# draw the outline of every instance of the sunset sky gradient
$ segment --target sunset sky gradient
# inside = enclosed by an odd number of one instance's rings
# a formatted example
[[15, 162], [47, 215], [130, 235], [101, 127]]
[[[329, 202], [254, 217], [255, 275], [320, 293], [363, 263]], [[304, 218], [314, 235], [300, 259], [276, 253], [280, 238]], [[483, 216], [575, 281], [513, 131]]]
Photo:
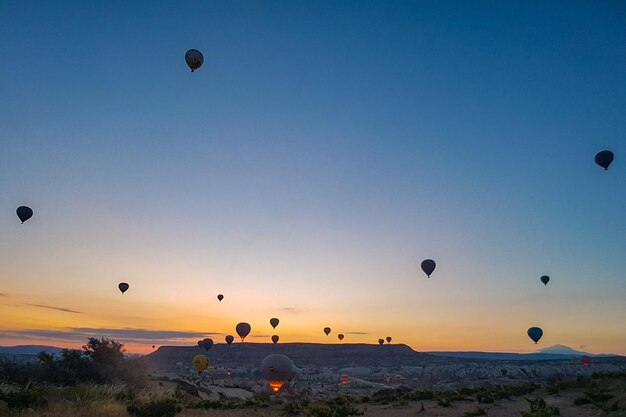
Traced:
[[[558, 343], [596, 353], [626, 353], [626, 3], [622, 1], [584, 2], [251, 1], [39, 2], [0, 2], [0, 345], [33, 344], [80, 346], [91, 334], [119, 339], [133, 352], [148, 352], [153, 344], [189, 344], [206, 335], [221, 343], [240, 320], [252, 324], [251, 341], [266, 341], [276, 332], [282, 341], [336, 342], [336, 333], [346, 333], [345, 342], [374, 342], [387, 335], [418, 350], [532, 351]], [[192, 75], [184, 63], [184, 52], [191, 47], [204, 52], [205, 65]], [[609, 172], [592, 163], [595, 152], [611, 148], [617, 156]], [[19, 204], [33, 207], [35, 216], [21, 226], [14, 212]], [[434, 258], [438, 266], [430, 280], [418, 268], [422, 258]], [[544, 338], [536, 347], [525, 334], [529, 326], [543, 327]], [[119, 281], [129, 282], [130, 290], [123, 295], [116, 289]], [[282, 320], [274, 333], [268, 322], [271, 316]], [[552, 278], [547, 287], [538, 281], [544, 273]], [[321, 331], [327, 325], [334, 330], [328, 338]]]

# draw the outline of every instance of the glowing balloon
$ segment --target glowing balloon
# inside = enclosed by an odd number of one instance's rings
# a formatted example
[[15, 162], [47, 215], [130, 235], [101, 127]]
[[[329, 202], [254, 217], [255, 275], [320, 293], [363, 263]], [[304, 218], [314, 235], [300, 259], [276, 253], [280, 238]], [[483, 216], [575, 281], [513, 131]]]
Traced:
[[118, 284], [118, 286], [119, 290], [123, 293], [122, 294], [126, 292], [129, 288], [129, 284], [124, 282], [122, 282]]
[[196, 370], [196, 371], [200, 373], [204, 371], [207, 368], [208, 364], [208, 360], [206, 356], [202, 354], [198, 354], [193, 357], [192, 362], [193, 366]]
[[187, 64], [191, 70], [193, 72], [202, 66], [204, 61], [203, 56], [201, 52], [195, 49], [191, 49], [186, 52], [185, 56], [185, 60]]
[[545, 275], [540, 277], [540, 281], [545, 285], [547, 285], [547, 283], [548, 283], [550, 279], [549, 276]]
[[223, 300], [224, 296], [222, 294], [218, 294], [217, 297], [217, 299], [221, 302]]
[[338, 338], [340, 341], [344, 339], [344, 335], [342, 334], [338, 334]]
[[264, 358], [261, 364], [260, 373], [261, 378], [266, 379], [273, 392], [279, 391], [285, 382], [292, 380], [296, 375], [296, 371], [291, 360], [287, 356], [278, 354], [271, 354]]
[[425, 274], [429, 277], [434, 272], [436, 265], [435, 261], [431, 259], [427, 259], [421, 262], [421, 268]]
[[532, 327], [528, 329], [527, 333], [530, 338], [535, 342], [535, 345], [541, 339], [543, 335], [543, 331], [541, 328], [537, 327]]
[[277, 318], [271, 318], [270, 321], [271, 326], [275, 329], [278, 325], [279, 323], [279, 319]]
[[325, 327], [323, 330], [326, 335], [328, 336], [331, 332], [331, 328], [329, 327]]
[[236, 324], [236, 331], [237, 333], [240, 337], [243, 342], [245, 338], [250, 332], [251, 328], [250, 324], [243, 322]]
[[33, 216], [33, 210], [29, 207], [25, 206], [21, 206], [16, 209], [16, 213], [22, 224]]
[[272, 341], [275, 345], [279, 340], [279, 336], [277, 335], [273, 335], [271, 338]]
[[234, 337], [231, 335], [227, 335], [225, 338], [226, 343], [230, 346], [234, 340]]
[[608, 168], [611, 164], [614, 158], [614, 156], [613, 152], [606, 150], [602, 150], [604, 151], [599, 152], [596, 154], [594, 159], [595, 163], [606, 170], [608, 170]]
[[583, 355], [580, 360], [581, 360], [581, 363], [586, 367], [588, 367], [590, 364], [590, 360], [589, 356]]

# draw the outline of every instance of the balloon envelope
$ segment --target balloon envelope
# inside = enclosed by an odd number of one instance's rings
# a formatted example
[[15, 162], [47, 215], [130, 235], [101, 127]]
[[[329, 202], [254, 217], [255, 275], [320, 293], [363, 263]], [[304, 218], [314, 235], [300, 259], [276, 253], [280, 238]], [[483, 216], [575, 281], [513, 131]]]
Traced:
[[217, 297], [217, 299], [221, 302], [223, 300], [224, 296], [222, 294], [218, 294]]
[[202, 354], [198, 354], [193, 357], [192, 362], [193, 366], [196, 370], [196, 371], [200, 373], [206, 369], [208, 365], [208, 360], [206, 356]]
[[236, 331], [237, 333], [240, 337], [242, 341], [244, 340], [246, 336], [250, 333], [251, 329], [251, 328], [250, 324], [243, 322], [236, 324]]
[[206, 350], [206, 351], [210, 350], [213, 345], [213, 340], [209, 338], [206, 338], [202, 340], [202, 345], [200, 346]]
[[595, 163], [606, 170], [608, 170], [608, 168], [611, 164], [614, 158], [614, 156], [613, 152], [606, 150], [602, 150], [604, 151], [599, 152], [596, 154], [594, 159]]
[[186, 52], [185, 56], [185, 60], [187, 64], [191, 70], [193, 72], [202, 66], [204, 60], [201, 52], [195, 49], [191, 49]]
[[323, 330], [326, 335], [328, 336], [331, 332], [331, 328], [329, 327], [325, 327]]
[[550, 279], [549, 276], [545, 275], [540, 277], [540, 281], [545, 285], [547, 285], [547, 283], [548, 283]]
[[272, 341], [275, 345], [279, 340], [279, 336], [277, 335], [273, 335], [271, 338]]
[[278, 381], [288, 381], [294, 378], [296, 374], [296, 371], [292, 361], [287, 356], [279, 354], [271, 354], [263, 359], [260, 369], [260, 376], [264, 379]]
[[383, 340], [385, 339], [378, 339], [378, 343], [381, 345], [383, 345], [385, 341]]
[[344, 339], [344, 335], [343, 334], [339, 334], [338, 337], [339, 340], [343, 340]]
[[129, 284], [124, 282], [122, 282], [118, 284], [118, 286], [119, 290], [123, 293], [122, 294], [126, 292], [129, 288]]
[[231, 335], [227, 335], [225, 338], [226, 343], [230, 346], [234, 340], [234, 337]]
[[22, 224], [33, 216], [33, 210], [29, 207], [25, 206], [21, 206], [16, 209], [16, 213]]
[[581, 363], [585, 366], [589, 366], [590, 364], [590, 357], [585, 355], [581, 357]]
[[390, 336], [386, 337], [386, 339], [387, 343], [391, 343], [392, 339], [392, 337], [388, 337]]
[[435, 270], [436, 264], [434, 260], [430, 259], [425, 259], [427, 260], [423, 260], [421, 264], [421, 268], [425, 274], [429, 277], [433, 272]]
[[541, 328], [537, 327], [532, 327], [528, 329], [527, 333], [530, 338], [535, 342], [535, 345], [541, 339], [543, 334], [543, 330]]
[[270, 321], [271, 326], [275, 329], [278, 325], [279, 323], [279, 319], [277, 318], [271, 318]]

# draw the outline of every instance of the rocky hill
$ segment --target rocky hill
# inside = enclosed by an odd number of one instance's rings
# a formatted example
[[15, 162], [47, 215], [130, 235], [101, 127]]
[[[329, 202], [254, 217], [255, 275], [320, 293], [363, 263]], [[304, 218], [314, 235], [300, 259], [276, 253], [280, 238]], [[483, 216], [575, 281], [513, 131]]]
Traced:
[[200, 353], [205, 354], [209, 359], [209, 363], [213, 366], [236, 368], [257, 368], [265, 356], [274, 353], [286, 354], [297, 367], [335, 368], [348, 367], [374, 367], [397, 368], [404, 366], [417, 366], [421, 364], [440, 362], [447, 362], [448, 360], [416, 352], [404, 344], [385, 345], [357, 344], [324, 344], [302, 343], [265, 344], [257, 343], [237, 343], [230, 346], [223, 344], [216, 344], [207, 352], [197, 347], [183, 347], [163, 346], [154, 352], [142, 358], [151, 370], [158, 371], [175, 371], [177, 363], [190, 364], [193, 356]]

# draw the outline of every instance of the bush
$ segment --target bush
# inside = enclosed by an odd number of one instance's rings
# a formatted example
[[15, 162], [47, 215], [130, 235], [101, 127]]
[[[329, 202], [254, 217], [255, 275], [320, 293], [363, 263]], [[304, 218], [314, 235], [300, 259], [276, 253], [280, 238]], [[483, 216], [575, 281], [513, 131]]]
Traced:
[[127, 410], [130, 415], [138, 417], [174, 417], [176, 413], [182, 412], [182, 407], [173, 399], [163, 399], [159, 400], [155, 400], [145, 404], [139, 405], [132, 405], [127, 407]]
[[297, 400], [289, 401], [284, 404], [284, 408], [283, 410], [284, 414], [290, 416], [294, 416], [302, 414], [307, 408], [309, 404], [308, 398], [301, 400]]
[[314, 406], [309, 409], [308, 415], [314, 417], [346, 417], [363, 415], [364, 413], [357, 408], [353, 399], [345, 396], [338, 396], [324, 401], [320, 404]]
[[34, 409], [47, 407], [48, 403], [46, 399], [42, 395], [41, 390], [31, 389], [28, 385], [25, 388], [15, 391], [0, 392], [0, 400], [7, 404], [8, 409], [24, 410], [30, 408]]
[[526, 399], [529, 403], [530, 411], [522, 411], [521, 413], [522, 417], [550, 417], [561, 414], [558, 408], [547, 405], [545, 401], [541, 397], [536, 399]]

